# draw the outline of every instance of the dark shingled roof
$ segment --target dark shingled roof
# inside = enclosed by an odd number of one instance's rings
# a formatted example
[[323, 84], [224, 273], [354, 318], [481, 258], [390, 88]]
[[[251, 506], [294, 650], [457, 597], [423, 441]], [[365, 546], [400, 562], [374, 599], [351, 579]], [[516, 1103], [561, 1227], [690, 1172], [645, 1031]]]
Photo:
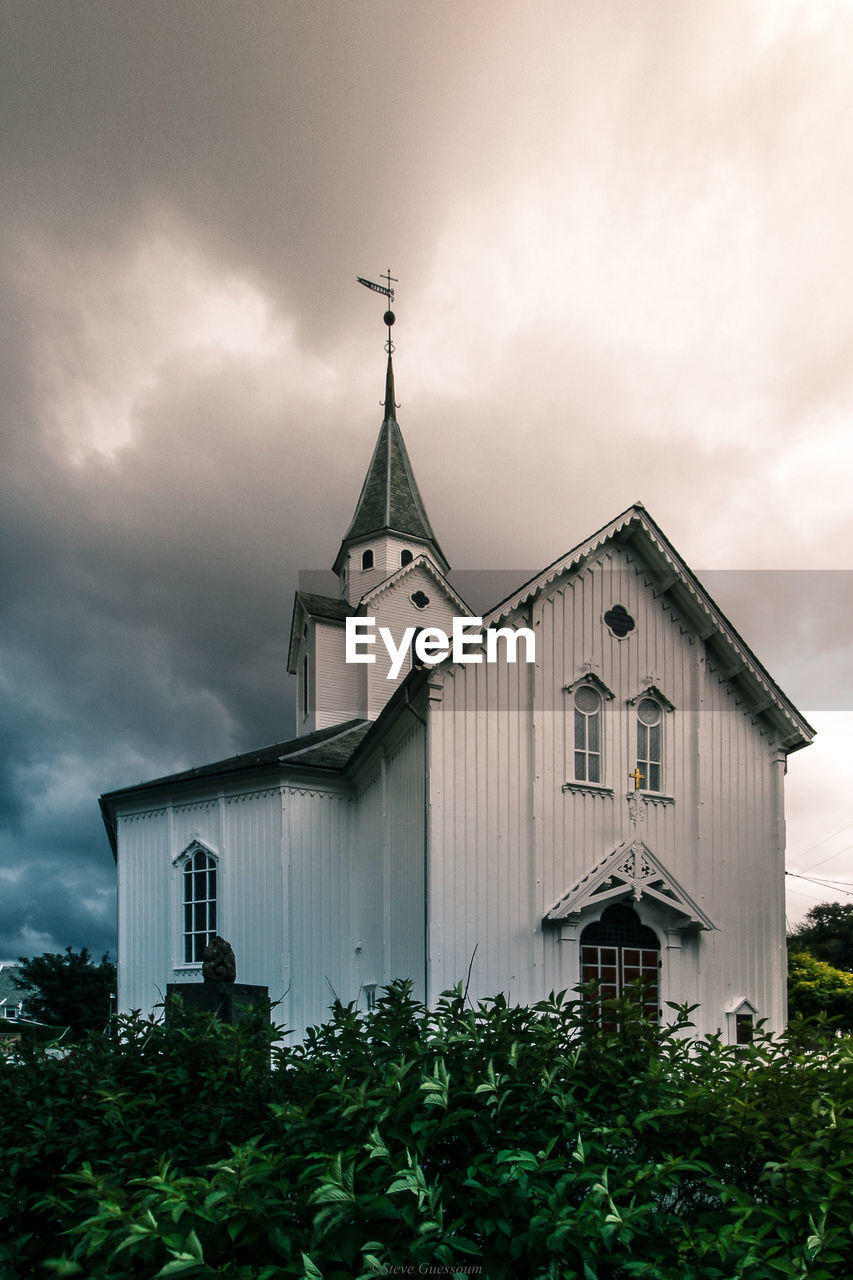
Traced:
[[385, 415], [351, 523], [342, 541], [342, 550], [350, 543], [387, 531], [430, 544], [441, 561], [447, 564], [433, 533], [414, 475], [400, 428], [395, 415], [393, 369], [389, 355], [386, 383]]
[[[102, 800], [155, 788], [161, 785], [214, 777], [279, 763], [338, 768], [346, 761], [358, 745], [370, 726], [370, 722], [355, 719], [253, 751], [128, 787], [106, 794]], [[330, 740], [341, 738], [340, 745]], [[312, 759], [305, 759], [310, 750]]]
[[282, 763], [318, 767], [342, 769], [346, 764], [371, 727], [371, 722], [355, 722], [349, 729], [344, 725], [336, 726], [338, 734], [312, 746], [308, 740], [316, 735], [309, 735], [298, 740], [300, 746], [279, 756]]
[[116, 834], [112, 811], [113, 802], [133, 795], [178, 783], [210, 779], [266, 767], [342, 770], [372, 726], [372, 722], [353, 719], [317, 731], [223, 760], [112, 791], [101, 796], [99, 803], [114, 855], [116, 851]]
[[343, 541], [356, 540], [387, 529], [425, 541], [434, 541], [434, 536], [414, 476], [399, 426], [393, 417], [383, 422], [352, 521]]
[[306, 613], [311, 616], [328, 618], [334, 620], [343, 620], [357, 611], [344, 598], [327, 596], [301, 591], [296, 591], [295, 601], [303, 605]]

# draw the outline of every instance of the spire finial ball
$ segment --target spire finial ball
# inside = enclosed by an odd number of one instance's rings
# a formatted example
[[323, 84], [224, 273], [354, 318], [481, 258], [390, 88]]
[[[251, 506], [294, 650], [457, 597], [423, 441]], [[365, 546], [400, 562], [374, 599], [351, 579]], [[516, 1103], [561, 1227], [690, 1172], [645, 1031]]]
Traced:
[[392, 326], [395, 322], [396, 317], [393, 311], [389, 310], [385, 312], [383, 317], [383, 321], [388, 327]]

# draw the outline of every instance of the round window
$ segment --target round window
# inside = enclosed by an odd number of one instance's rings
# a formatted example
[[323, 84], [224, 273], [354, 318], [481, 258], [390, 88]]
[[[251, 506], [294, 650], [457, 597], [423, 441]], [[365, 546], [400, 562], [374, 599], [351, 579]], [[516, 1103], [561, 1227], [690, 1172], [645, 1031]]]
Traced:
[[642, 725], [651, 727], [660, 723], [661, 717], [661, 710], [658, 703], [649, 698], [642, 698], [638, 705], [637, 712], [638, 719]]
[[428, 596], [424, 592], [419, 590], [412, 594], [410, 598], [417, 608], [422, 609], [426, 608], [430, 601]]
[[574, 703], [576, 708], [585, 715], [591, 715], [596, 713], [599, 709], [601, 701], [600, 696], [596, 690], [589, 686], [581, 686], [575, 691], [574, 698]]

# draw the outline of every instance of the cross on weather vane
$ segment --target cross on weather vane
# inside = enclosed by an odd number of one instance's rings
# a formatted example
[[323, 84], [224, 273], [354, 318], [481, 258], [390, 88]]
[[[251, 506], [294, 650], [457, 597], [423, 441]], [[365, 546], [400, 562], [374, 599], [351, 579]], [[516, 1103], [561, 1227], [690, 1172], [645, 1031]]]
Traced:
[[[366, 287], [387, 297], [389, 304], [393, 303], [395, 294], [392, 284], [398, 283], [398, 279], [392, 276], [389, 269], [384, 273], [380, 273], [380, 278], [386, 281], [386, 285], [381, 285], [361, 277], [356, 277], [357, 281]], [[389, 308], [382, 317], [388, 329], [388, 335], [385, 348], [389, 355], [394, 351], [394, 345], [391, 339], [391, 326], [396, 322], [394, 312]]]

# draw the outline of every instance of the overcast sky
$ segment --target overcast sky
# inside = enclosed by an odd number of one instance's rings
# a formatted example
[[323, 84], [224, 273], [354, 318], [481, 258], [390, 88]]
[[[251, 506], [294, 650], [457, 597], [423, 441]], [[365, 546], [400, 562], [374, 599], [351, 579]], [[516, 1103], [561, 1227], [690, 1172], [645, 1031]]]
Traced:
[[[297, 571], [330, 566], [351, 516], [380, 422], [384, 374], [382, 300], [354, 283], [390, 268], [398, 279], [395, 365], [400, 422], [436, 534], [455, 568], [538, 569], [640, 498], [819, 733], [818, 743], [789, 762], [789, 868], [853, 882], [853, 653], [851, 608], [853, 416], [853, 7], [786, 0], [487, 3], [408, 0], [119, 3], [5, 0], [0, 9], [0, 145], [2, 157], [2, 625], [0, 629], [0, 959], [81, 945], [115, 951], [114, 866], [97, 808], [98, 793], [291, 736], [294, 696], [284, 654]], [[790, 879], [790, 918], [835, 893]]]

